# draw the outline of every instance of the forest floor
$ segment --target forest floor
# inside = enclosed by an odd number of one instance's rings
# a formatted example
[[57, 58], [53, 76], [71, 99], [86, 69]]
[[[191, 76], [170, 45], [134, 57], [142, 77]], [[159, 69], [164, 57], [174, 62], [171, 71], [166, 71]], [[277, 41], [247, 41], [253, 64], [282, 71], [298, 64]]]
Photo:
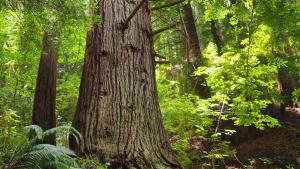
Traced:
[[[217, 169], [243, 169], [242, 164], [247, 168], [254, 169], [300, 169], [300, 161], [296, 162], [300, 159], [300, 108], [287, 108], [285, 113], [281, 116], [280, 121], [282, 127], [270, 129], [267, 129], [263, 131], [257, 129], [253, 127], [242, 127], [230, 126], [239, 132], [231, 138], [232, 147], [237, 151], [236, 159], [226, 160], [226, 167], [222, 164], [216, 166]], [[210, 145], [198, 138], [192, 141], [192, 147], [196, 147], [200, 152], [204, 149], [209, 149]], [[193, 163], [191, 169], [198, 169], [202, 168], [203, 161]], [[209, 161], [206, 162], [210, 163]]]
[[299, 159], [300, 157], [300, 108], [287, 108], [285, 114], [281, 117], [283, 117], [280, 122], [282, 123], [282, 127], [273, 129], [267, 129], [259, 135], [259, 137], [247, 140], [241, 143], [235, 147], [237, 151], [237, 155], [240, 160], [244, 162], [251, 160], [254, 166], [259, 169], [267, 169], [284, 168], [288, 168], [289, 165], [294, 167], [296, 169], [300, 169]]

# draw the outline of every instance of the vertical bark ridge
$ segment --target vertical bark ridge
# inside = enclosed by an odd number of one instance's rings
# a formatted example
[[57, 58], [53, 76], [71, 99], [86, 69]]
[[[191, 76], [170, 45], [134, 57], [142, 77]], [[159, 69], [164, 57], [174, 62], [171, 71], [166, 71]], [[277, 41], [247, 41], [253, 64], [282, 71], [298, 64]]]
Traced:
[[135, 0], [130, 2], [123, 0], [101, 0], [99, 6], [98, 13], [101, 14], [101, 23], [92, 27], [87, 36], [87, 42], [83, 73], [80, 87], [80, 91], [76, 114], [73, 122], [73, 126], [82, 133], [84, 139], [77, 145], [71, 137], [69, 146], [79, 154], [105, 162], [111, 162], [111, 168], [155, 168], [160, 165], [172, 168], [181, 168], [170, 148], [163, 128], [156, 87], [154, 62], [151, 53], [153, 53], [153, 44], [151, 35], [151, 20], [147, 2], [143, 5], [129, 23], [127, 29], [120, 29], [120, 22], [121, 24], [140, 1]]
[[[54, 40], [55, 36], [48, 34], [46, 31], [44, 34], [41, 54], [38, 73], [34, 98], [34, 101], [32, 115], [32, 124], [38, 125], [44, 130], [50, 129], [56, 126], [55, 108], [56, 90], [57, 68], [57, 58], [58, 52], [55, 46]], [[44, 143], [52, 144], [55, 145], [55, 136], [51, 136], [45, 139]]]

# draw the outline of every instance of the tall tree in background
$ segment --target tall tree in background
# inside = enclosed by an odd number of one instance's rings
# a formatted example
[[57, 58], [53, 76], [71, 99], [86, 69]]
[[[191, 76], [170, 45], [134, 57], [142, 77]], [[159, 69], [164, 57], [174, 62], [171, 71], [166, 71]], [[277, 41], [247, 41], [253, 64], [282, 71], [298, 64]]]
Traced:
[[[294, 105], [293, 96], [293, 92], [298, 86], [297, 80], [298, 82], [297, 75], [293, 72], [293, 68], [296, 69], [295, 62], [289, 62], [286, 63], [290, 64], [286, 67], [282, 67], [278, 68], [277, 79], [278, 89], [280, 92], [282, 99], [281, 106], [280, 104], [280, 109], [281, 113], [285, 112], [286, 107], [293, 107]], [[288, 40], [288, 36], [284, 35], [279, 39], [283, 41], [284, 45], [284, 50], [279, 52], [273, 51], [273, 54], [281, 59], [286, 60], [294, 60], [293, 51], [292, 47], [289, 44]]]
[[[58, 53], [57, 48], [54, 41], [55, 36], [52, 34], [48, 34], [46, 31], [44, 34], [41, 54], [38, 73], [35, 92], [33, 108], [32, 117], [32, 124], [38, 125], [42, 127], [42, 129], [46, 130], [55, 127], [56, 123], [55, 114], [56, 87], [57, 71], [57, 57]], [[50, 137], [45, 139], [45, 143], [51, 144], [55, 144], [55, 136]]]
[[145, 169], [156, 168], [160, 165], [171, 168], [181, 168], [171, 150], [163, 127], [161, 113], [159, 108], [155, 78], [154, 57], [151, 23], [151, 18], [147, 0], [137, 1], [138, 0], [128, 1], [121, 0], [107, 1], [98, 1], [94, 14], [100, 16], [101, 22], [92, 26], [87, 36], [86, 50], [77, 109], [73, 123], [73, 126], [82, 134], [83, 139], [78, 145], [73, 137], [70, 140], [70, 147], [79, 154], [86, 157], [104, 162], [110, 162], [110, 168], [141, 168]]
[[209, 88], [206, 86], [206, 82], [204, 77], [199, 77], [193, 76], [193, 71], [195, 71], [199, 66], [203, 66], [203, 60], [200, 47], [200, 43], [198, 37], [197, 30], [195, 25], [195, 21], [190, 3], [188, 3], [183, 5], [182, 10], [183, 8], [183, 15], [182, 20], [184, 36], [184, 42], [186, 43], [187, 51], [188, 72], [190, 77], [192, 88], [196, 94], [202, 97], [203, 98], [208, 98], [210, 94], [209, 92]]
[[218, 54], [219, 56], [222, 55], [222, 41], [221, 37], [220, 30], [217, 25], [217, 21], [215, 20], [211, 20], [210, 23], [211, 28], [211, 32], [213, 40], [213, 41], [216, 45]]

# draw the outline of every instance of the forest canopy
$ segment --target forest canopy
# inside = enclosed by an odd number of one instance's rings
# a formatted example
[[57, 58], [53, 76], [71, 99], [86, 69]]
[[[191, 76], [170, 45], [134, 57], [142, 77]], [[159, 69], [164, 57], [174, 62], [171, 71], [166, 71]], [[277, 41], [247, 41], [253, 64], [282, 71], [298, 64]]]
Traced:
[[296, 169], [300, 167], [300, 62], [300, 0], [116, 0], [0, 0], [0, 168], [7, 169], [57, 168], [62, 169], [99, 169], [103, 168], [118, 169], [134, 168], [138, 169], [171, 168], [178, 169], [223, 168]]

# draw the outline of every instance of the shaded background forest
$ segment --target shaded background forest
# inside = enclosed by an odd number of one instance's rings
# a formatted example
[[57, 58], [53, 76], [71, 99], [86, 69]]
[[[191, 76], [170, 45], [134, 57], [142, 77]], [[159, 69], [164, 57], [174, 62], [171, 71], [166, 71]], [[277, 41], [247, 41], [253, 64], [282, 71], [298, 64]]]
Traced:
[[[164, 126], [168, 134], [170, 143], [182, 165], [186, 168], [199, 168], [203, 166], [210, 168], [224, 168], [230, 166], [241, 168], [249, 166], [260, 168], [296, 168], [300, 166], [300, 109], [298, 105], [300, 100], [299, 75], [300, 63], [299, 59], [300, 39], [300, 2], [296, 0], [204, 0], [182, 1], [166, 0], [166, 1], [149, 1], [152, 12], [152, 27], [157, 33], [154, 37], [156, 69], [156, 77], [158, 88], [159, 100], [164, 122]], [[88, 10], [91, 6], [84, 0], [71, 1], [55, 0], [36, 1], [32, 0], [23, 1], [4, 0], [0, 2], [0, 140], [0, 165], [4, 164], [13, 151], [9, 145], [23, 127], [31, 124], [32, 108], [38, 68], [44, 31], [53, 30], [58, 34], [52, 41], [58, 45], [58, 72], [56, 102], [56, 112], [57, 126], [70, 126], [73, 119], [76, 107], [85, 49], [86, 36], [91, 24], [101, 23], [101, 18], [89, 17]], [[66, 146], [67, 132], [62, 132], [57, 135], [57, 145]]]

